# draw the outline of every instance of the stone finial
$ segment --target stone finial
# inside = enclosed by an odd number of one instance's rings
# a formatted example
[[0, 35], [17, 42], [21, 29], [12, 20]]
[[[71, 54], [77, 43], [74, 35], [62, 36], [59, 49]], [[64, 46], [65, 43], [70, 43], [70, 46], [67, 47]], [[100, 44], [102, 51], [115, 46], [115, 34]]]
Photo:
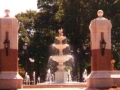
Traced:
[[63, 36], [63, 29], [62, 28], [58, 30], [60, 36]]
[[5, 9], [5, 15], [6, 13], [5, 17], [9, 17], [10, 10], [9, 9]]
[[104, 13], [103, 10], [98, 10], [97, 13], [98, 17], [102, 17]]

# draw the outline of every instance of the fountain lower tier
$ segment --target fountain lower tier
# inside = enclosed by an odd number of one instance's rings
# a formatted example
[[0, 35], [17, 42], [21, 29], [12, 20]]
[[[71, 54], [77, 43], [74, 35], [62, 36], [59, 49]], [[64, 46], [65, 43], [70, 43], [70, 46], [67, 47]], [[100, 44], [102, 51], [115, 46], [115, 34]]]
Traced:
[[62, 55], [58, 56], [50, 56], [50, 58], [54, 61], [58, 62], [60, 64], [57, 66], [59, 71], [64, 71], [64, 67], [66, 67], [62, 64], [65, 62], [71, 59], [72, 58], [74, 58], [70, 55]]
[[58, 83], [62, 83], [67, 82], [68, 73], [64, 70], [64, 67], [63, 63], [71, 59], [72, 58], [74, 58], [70, 55], [62, 55], [58, 56], [51, 56], [50, 58], [54, 61], [55, 61], [59, 63], [58, 67], [58, 71], [56, 72], [55, 73], [55, 82]]

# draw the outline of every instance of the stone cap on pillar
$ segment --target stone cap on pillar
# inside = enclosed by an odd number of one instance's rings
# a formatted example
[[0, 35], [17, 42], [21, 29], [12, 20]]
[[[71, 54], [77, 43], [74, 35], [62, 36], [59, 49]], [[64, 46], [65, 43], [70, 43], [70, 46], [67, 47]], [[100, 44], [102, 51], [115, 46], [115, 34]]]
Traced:
[[5, 15], [6, 13], [5, 17], [9, 17], [10, 11], [9, 9], [5, 9]]

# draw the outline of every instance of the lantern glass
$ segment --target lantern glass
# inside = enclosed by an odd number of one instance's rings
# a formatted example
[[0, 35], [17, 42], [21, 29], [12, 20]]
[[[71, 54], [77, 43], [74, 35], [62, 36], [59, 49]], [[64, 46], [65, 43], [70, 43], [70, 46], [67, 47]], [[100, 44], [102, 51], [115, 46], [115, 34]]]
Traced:
[[4, 42], [4, 47], [7, 48], [8, 48], [9, 44], [9, 41], [6, 39]]
[[106, 43], [104, 39], [103, 39], [101, 43], [102, 48], [105, 48], [106, 47]]

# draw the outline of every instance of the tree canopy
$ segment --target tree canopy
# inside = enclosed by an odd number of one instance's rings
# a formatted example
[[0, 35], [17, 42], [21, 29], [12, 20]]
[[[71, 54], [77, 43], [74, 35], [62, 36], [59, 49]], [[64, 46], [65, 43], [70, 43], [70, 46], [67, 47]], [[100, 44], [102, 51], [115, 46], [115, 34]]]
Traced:
[[97, 11], [100, 9], [104, 11], [104, 17], [108, 18], [112, 23], [113, 27], [112, 28], [111, 36], [112, 40], [112, 56], [111, 60], [115, 58], [115, 65], [116, 69], [120, 69], [120, 41], [119, 37], [120, 33], [120, 24], [119, 26], [120, 20], [120, 0], [38, 0], [37, 3], [38, 9], [39, 7], [39, 12], [29, 10], [25, 13], [21, 13], [17, 15], [16, 16], [20, 23], [20, 28], [19, 32], [20, 36], [19, 41], [19, 48], [21, 52], [24, 41], [29, 43], [29, 53], [30, 57], [34, 58], [36, 63], [36, 67], [41, 69], [36, 70], [40, 73], [46, 69], [46, 65], [50, 54], [49, 53], [49, 49], [50, 45], [54, 42], [54, 38], [58, 33], [57, 34], [58, 29], [63, 28], [64, 32], [64, 35], [68, 38], [70, 42], [69, 43], [73, 52], [73, 56], [75, 57], [76, 61], [76, 66], [79, 66], [77, 65], [80, 59], [84, 59], [84, 67], [86, 68], [90, 68], [90, 54], [85, 55], [84, 58], [79, 58], [84, 56], [83, 55], [79, 56], [77, 51], [79, 48], [80, 53], [82, 53], [83, 47], [82, 49], [83, 44], [87, 44], [87, 50], [84, 52], [90, 52], [90, 34], [89, 27], [88, 29], [91, 20], [97, 17]]

